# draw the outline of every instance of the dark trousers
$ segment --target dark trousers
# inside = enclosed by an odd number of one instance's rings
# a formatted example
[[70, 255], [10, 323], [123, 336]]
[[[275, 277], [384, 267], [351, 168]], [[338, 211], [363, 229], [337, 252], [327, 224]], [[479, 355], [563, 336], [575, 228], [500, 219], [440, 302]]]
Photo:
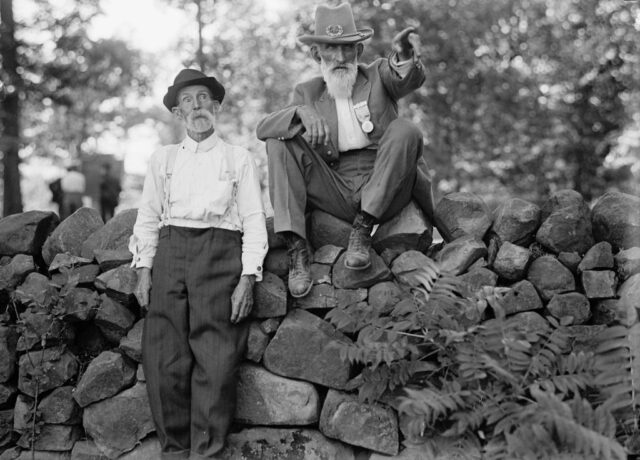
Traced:
[[291, 231], [306, 238], [305, 213], [308, 207], [322, 210], [347, 222], [352, 222], [359, 211], [366, 212], [382, 222], [388, 220], [404, 208], [414, 196], [429, 218], [433, 216], [433, 197], [430, 178], [423, 157], [423, 135], [415, 125], [405, 119], [396, 119], [388, 127], [380, 141], [377, 150], [365, 149], [341, 153], [337, 164], [332, 167], [299, 135], [289, 140], [267, 139], [270, 196], [274, 210], [274, 231], [279, 232]]
[[244, 353], [248, 331], [247, 324], [233, 325], [229, 320], [231, 313], [231, 295], [241, 276], [241, 236], [239, 232], [215, 228], [199, 229], [168, 226], [160, 230], [158, 247], [153, 266], [150, 307], [145, 320], [143, 336], [143, 362], [150, 404], [164, 459], [211, 459], [224, 447], [225, 438], [234, 415], [237, 367]]

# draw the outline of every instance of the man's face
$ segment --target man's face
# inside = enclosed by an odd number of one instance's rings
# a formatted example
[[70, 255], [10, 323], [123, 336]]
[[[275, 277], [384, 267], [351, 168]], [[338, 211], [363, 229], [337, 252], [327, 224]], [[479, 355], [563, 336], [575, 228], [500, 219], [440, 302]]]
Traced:
[[331, 96], [335, 98], [342, 98], [350, 96], [357, 76], [357, 61], [362, 51], [362, 44], [316, 44], [312, 49], [312, 55], [316, 61], [320, 63], [322, 75], [327, 85], [328, 91]]
[[220, 103], [212, 97], [210, 90], [205, 85], [193, 85], [181, 89], [178, 93], [176, 100], [177, 104], [171, 111], [180, 119], [183, 120], [188, 131], [199, 133], [207, 132], [214, 127], [216, 118], [215, 116], [219, 109]]

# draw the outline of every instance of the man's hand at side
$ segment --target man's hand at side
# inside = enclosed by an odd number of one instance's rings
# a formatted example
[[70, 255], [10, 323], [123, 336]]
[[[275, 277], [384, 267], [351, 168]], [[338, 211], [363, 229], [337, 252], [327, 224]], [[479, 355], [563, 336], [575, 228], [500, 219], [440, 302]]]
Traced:
[[296, 113], [307, 132], [303, 135], [312, 147], [322, 144], [327, 145], [330, 138], [329, 127], [327, 121], [323, 117], [318, 114], [316, 110], [308, 106], [300, 106], [296, 109]]
[[408, 27], [403, 30], [394, 36], [392, 43], [392, 49], [398, 53], [399, 59], [403, 61], [410, 59], [414, 56], [419, 59], [421, 52], [420, 36], [415, 32], [415, 27]]
[[137, 282], [134, 294], [140, 306], [147, 309], [149, 302], [149, 294], [151, 286], [151, 269], [147, 267], [141, 267], [136, 270], [137, 274]]
[[243, 275], [233, 292], [231, 297], [232, 311], [230, 321], [235, 324], [240, 322], [248, 316], [251, 311], [253, 304], [253, 289], [255, 282], [255, 275]]

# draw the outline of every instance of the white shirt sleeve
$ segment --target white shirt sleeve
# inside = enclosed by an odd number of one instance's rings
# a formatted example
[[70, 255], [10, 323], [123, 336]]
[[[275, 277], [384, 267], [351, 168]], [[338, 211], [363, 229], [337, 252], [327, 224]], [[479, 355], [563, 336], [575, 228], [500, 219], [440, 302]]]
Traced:
[[151, 268], [157, 247], [158, 241], [159, 226], [162, 214], [162, 199], [164, 195], [164, 190], [161, 165], [165, 156], [162, 151], [158, 151], [151, 157], [144, 183], [141, 203], [138, 209], [138, 214], [129, 243], [129, 249], [133, 255], [132, 267], [136, 268], [145, 267]]
[[242, 275], [256, 275], [256, 281], [262, 281], [262, 265], [268, 249], [268, 244], [264, 209], [258, 171], [255, 163], [247, 151], [246, 157], [238, 183], [238, 188], [236, 196], [238, 213], [242, 224]]

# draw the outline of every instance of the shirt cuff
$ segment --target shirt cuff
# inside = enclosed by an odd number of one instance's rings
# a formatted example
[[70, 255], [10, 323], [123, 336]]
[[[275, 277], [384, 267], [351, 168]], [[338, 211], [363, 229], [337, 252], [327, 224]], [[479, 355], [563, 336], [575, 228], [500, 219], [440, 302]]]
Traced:
[[246, 261], [243, 259], [243, 267], [241, 275], [255, 275], [257, 282], [262, 281], [263, 274], [262, 276], [263, 271], [262, 262], [252, 258]]

